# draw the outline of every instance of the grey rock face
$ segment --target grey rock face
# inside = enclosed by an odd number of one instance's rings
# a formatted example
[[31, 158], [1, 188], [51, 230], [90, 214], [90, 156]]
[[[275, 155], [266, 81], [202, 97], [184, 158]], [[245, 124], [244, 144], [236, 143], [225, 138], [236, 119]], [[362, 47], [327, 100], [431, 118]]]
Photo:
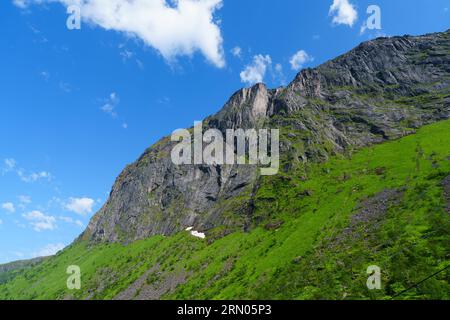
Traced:
[[[376, 229], [380, 227], [380, 223], [391, 207], [400, 203], [404, 196], [404, 190], [385, 190], [366, 200], [359, 204], [358, 211], [352, 218], [349, 226], [343, 230], [341, 234], [333, 242], [333, 246], [338, 247], [342, 242], [351, 238], [358, 239], [364, 236], [364, 234], [373, 234]], [[360, 233], [362, 229], [364, 233]]]
[[245, 88], [240, 90], [233, 95], [223, 109], [215, 115], [207, 119], [211, 127], [219, 129], [223, 131], [227, 129], [236, 129], [240, 128], [245, 129], [258, 127], [262, 123], [271, 115], [274, 113], [274, 102], [277, 96], [282, 92], [282, 88], [275, 90], [268, 90], [264, 84], [260, 83], [250, 88]]
[[[261, 84], [241, 90], [234, 94], [221, 111], [205, 120], [205, 126], [221, 130], [241, 128], [280, 128], [282, 133], [281, 152], [285, 171], [309, 161], [324, 161], [332, 154], [400, 137], [414, 132], [420, 126], [436, 121], [450, 118], [450, 31], [416, 37], [410, 36], [378, 39], [364, 43], [348, 53], [318, 67], [301, 71], [292, 83], [285, 88], [270, 90]], [[116, 180], [107, 203], [94, 217], [80, 239], [95, 241], [128, 242], [158, 234], [170, 235], [191, 226], [200, 231], [206, 231], [219, 226], [247, 228], [251, 225], [255, 193], [260, 183], [258, 167], [252, 166], [209, 166], [205, 165], [177, 166], [172, 163], [170, 155], [174, 144], [166, 137], [150, 148], [134, 163], [128, 166]]]

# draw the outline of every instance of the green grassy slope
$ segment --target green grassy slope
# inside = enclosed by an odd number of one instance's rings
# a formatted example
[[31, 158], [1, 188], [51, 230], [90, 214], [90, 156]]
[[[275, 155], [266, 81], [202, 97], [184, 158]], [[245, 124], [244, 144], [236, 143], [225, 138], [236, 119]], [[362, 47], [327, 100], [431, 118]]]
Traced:
[[[138, 279], [142, 280], [136, 290], [131, 290], [128, 297], [140, 297], [145, 290], [168, 287], [160, 298], [194, 299], [389, 299], [435, 272], [449, 266], [450, 242], [450, 217], [444, 192], [443, 182], [450, 174], [450, 120], [420, 128], [416, 134], [391, 142], [362, 149], [352, 155], [338, 156], [323, 164], [310, 164], [273, 177], [265, 177], [257, 195], [256, 208], [252, 219], [265, 222], [249, 232], [235, 232], [225, 236], [220, 228], [210, 232], [206, 240], [197, 239], [184, 232], [171, 237], [155, 237], [127, 245], [107, 244], [90, 247], [84, 242], [77, 243], [35, 267], [24, 271], [0, 286], [0, 299], [55, 299], [72, 298], [107, 299], [116, 297]], [[449, 269], [395, 298], [402, 299], [450, 299]], [[70, 265], [80, 265], [82, 273], [82, 290], [70, 292], [66, 287], [66, 268]], [[371, 265], [380, 266], [382, 273], [382, 289], [373, 291], [366, 289], [367, 269]]]
[[9, 280], [14, 278], [18, 274], [22, 272], [26, 269], [32, 268], [34, 266], [38, 264], [44, 260], [48, 258], [46, 257], [42, 257], [40, 258], [36, 258], [28, 260], [22, 260], [0, 265], [0, 284], [2, 284], [8, 282]]

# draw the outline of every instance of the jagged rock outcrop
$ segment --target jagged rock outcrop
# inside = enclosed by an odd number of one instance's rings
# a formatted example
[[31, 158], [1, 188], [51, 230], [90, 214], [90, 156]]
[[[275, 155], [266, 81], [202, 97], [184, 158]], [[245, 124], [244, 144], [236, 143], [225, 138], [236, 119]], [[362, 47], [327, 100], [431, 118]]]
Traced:
[[209, 122], [210, 127], [217, 128], [223, 131], [227, 129], [235, 129], [240, 128], [245, 129], [259, 127], [269, 117], [274, 114], [274, 102], [283, 89], [269, 90], [264, 84], [260, 83], [250, 88], [245, 88], [240, 90], [233, 95], [223, 109], [215, 115], [207, 119]]
[[[285, 88], [271, 90], [260, 84], [236, 92], [219, 113], [206, 119], [205, 126], [222, 130], [240, 128], [244, 129], [257, 127], [280, 128], [282, 132], [281, 155], [284, 160], [282, 170], [287, 171], [305, 162], [326, 160], [331, 154], [396, 138], [412, 133], [415, 128], [436, 121], [450, 118], [450, 31], [416, 37], [409, 36], [377, 39], [362, 44], [348, 53], [318, 67], [301, 71], [292, 83]], [[102, 209], [95, 215], [81, 239], [96, 241], [127, 242], [158, 234], [169, 235], [193, 226], [200, 231], [206, 231], [219, 226], [247, 228], [252, 224], [252, 210], [255, 192], [259, 184], [259, 174], [256, 166], [209, 166], [205, 165], [177, 166], [172, 163], [170, 155], [174, 144], [166, 137], [150, 148], [134, 163], [128, 166], [116, 180], [108, 200]]]

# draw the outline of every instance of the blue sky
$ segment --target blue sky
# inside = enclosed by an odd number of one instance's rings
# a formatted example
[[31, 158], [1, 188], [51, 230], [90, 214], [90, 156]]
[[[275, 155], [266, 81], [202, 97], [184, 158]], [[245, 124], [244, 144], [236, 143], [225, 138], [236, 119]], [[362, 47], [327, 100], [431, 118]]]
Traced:
[[[118, 11], [100, 6], [98, 0], [83, 0], [81, 8], [81, 30], [68, 30], [66, 7], [75, 0], [5, 0], [0, 3], [0, 170], [0, 263], [53, 253], [72, 242], [84, 229], [92, 216], [105, 202], [115, 178], [126, 165], [134, 161], [149, 146], [175, 129], [192, 126], [193, 122], [218, 111], [234, 91], [262, 80], [270, 87], [277, 87], [290, 82], [301, 68], [316, 66], [349, 50], [361, 42], [382, 35], [420, 34], [445, 30], [450, 27], [450, 0], [377, 0], [373, 1], [333, 0], [318, 1], [275, 0], [185, 0], [165, 2], [161, 0], [136, 0], [135, 4]], [[372, 4], [381, 8], [381, 30], [361, 30], [368, 17], [366, 10]], [[124, 0], [111, 0], [112, 4], [121, 4]]]

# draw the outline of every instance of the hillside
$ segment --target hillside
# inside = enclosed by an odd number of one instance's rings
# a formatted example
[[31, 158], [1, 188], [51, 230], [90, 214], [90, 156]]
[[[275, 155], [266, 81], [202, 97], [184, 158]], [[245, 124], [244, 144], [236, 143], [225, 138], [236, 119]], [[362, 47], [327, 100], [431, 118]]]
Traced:
[[[175, 166], [170, 159], [171, 141], [166, 137], [150, 148], [118, 177], [106, 204], [94, 217], [86, 231], [69, 247], [59, 254], [17, 274], [0, 286], [0, 299], [312, 299], [449, 299], [450, 209], [450, 31], [416, 37], [381, 38], [363, 44], [346, 54], [316, 68], [302, 71], [287, 88], [271, 90], [262, 84], [238, 91], [219, 113], [206, 119], [206, 126], [224, 131], [228, 128], [281, 128], [281, 173], [272, 177], [260, 176], [257, 166]], [[82, 290], [70, 292], [66, 287], [66, 267], [79, 264], [82, 271]], [[366, 269], [372, 265], [380, 266], [382, 274], [382, 290], [368, 291]], [[189, 227], [206, 233], [205, 241], [194, 237], [184, 230]], [[438, 275], [404, 293], [406, 289], [442, 269]]]
[[19, 273], [36, 265], [48, 258], [46, 257], [40, 257], [32, 259], [16, 261], [9, 263], [0, 265], [0, 284], [6, 283], [9, 280], [13, 278]]

